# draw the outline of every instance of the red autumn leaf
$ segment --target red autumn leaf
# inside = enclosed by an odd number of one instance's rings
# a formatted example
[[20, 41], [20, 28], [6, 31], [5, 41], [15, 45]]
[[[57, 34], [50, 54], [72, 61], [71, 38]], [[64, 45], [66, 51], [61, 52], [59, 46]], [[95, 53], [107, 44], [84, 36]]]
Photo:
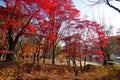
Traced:
[[47, 26], [43, 24], [48, 24], [48, 22], [43, 22], [45, 23], [39, 23], [40, 27], [45, 31], [47, 30]]
[[71, 13], [70, 18], [73, 19], [79, 16], [79, 13], [78, 15], [79, 11], [75, 9], [72, 9]]
[[7, 54], [12, 53], [10, 51], [6, 50], [0, 50], [0, 53], [5, 54]]
[[18, 23], [16, 22], [11, 21], [10, 24], [10, 25], [14, 27], [18, 26]]
[[92, 22], [91, 26], [92, 25], [93, 26], [100, 27], [100, 24], [96, 23], [97, 22]]
[[25, 0], [26, 4], [30, 5], [34, 3], [33, 2], [36, 0], [30, 0], [32, 1], [29, 0]]
[[107, 44], [103, 44], [105, 43], [101, 44], [102, 49], [103, 48], [107, 48]]
[[96, 24], [93, 25], [99, 27], [102, 25], [96, 23]]
[[6, 28], [13, 27], [17, 27], [19, 24], [16, 22], [12, 21], [8, 19], [7, 18], [8, 23], [3, 26]]
[[88, 20], [85, 20], [81, 21], [81, 23], [90, 23], [92, 21]]
[[99, 36], [100, 37], [104, 37], [105, 35], [105, 33], [98, 30], [97, 31], [97, 32]]
[[2, 15], [0, 13], [0, 18], [2, 18]]
[[5, 23], [4, 28], [9, 29], [7, 28], [12, 27], [8, 24], [6, 24]]
[[65, 7], [66, 10], [69, 10], [73, 7], [70, 5]]
[[101, 55], [103, 54], [103, 51], [101, 50], [95, 50], [95, 53]]
[[36, 28], [30, 25], [26, 27], [28, 28], [27, 29], [32, 33], [33, 33], [37, 32]]
[[56, 37], [54, 33], [50, 33], [49, 35], [48, 33], [48, 39], [51, 41], [55, 41]]
[[52, 26], [50, 28], [50, 30], [54, 31], [52, 30], [56, 29]]
[[[52, 4], [49, 0], [45, 0], [44, 3], [43, 8], [44, 6], [44, 8], [47, 13], [51, 12], [50, 8], [52, 7]], [[47, 7], [46, 8], [46, 6], [47, 6]]]
[[108, 38], [104, 40], [104, 42], [106, 45], [109, 41], [109, 38]]

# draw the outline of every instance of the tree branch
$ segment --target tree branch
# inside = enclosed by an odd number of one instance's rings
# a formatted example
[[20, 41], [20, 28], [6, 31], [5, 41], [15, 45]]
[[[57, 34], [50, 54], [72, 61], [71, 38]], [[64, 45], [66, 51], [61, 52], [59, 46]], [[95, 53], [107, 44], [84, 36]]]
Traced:
[[16, 35], [14, 42], [14, 46], [15, 46], [21, 34], [25, 29], [26, 27], [30, 22], [33, 17], [38, 11], [36, 11], [30, 18], [28, 22], [24, 25], [20, 32]]
[[108, 6], [112, 8], [120, 13], [120, 9], [114, 6], [109, 3], [109, 0], [106, 1], [106, 2]]

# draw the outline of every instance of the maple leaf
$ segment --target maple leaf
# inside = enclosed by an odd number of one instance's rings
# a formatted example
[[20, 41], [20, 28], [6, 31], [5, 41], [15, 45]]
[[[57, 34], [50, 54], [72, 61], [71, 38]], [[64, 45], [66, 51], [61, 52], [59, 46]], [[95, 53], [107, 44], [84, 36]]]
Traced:
[[0, 13], [0, 18], [2, 18], [2, 15]]
[[27, 29], [32, 33], [33, 33], [37, 32], [36, 28], [30, 25], [26, 27], [28, 28]]
[[103, 48], [107, 48], [108, 47], [107, 44], [102, 43], [101, 46]]
[[96, 53], [100, 55], [104, 54], [103, 53], [103, 51], [101, 50], [95, 50], [95, 54]]
[[28, 0], [23, 0], [27, 3], [26, 4], [31, 5], [34, 4], [32, 3], [36, 1], [34, 0], [30, 0], [32, 1]]
[[11, 27], [9, 24], [5, 24], [4, 27], [5, 28], [7, 29]]
[[49, 35], [48, 33], [48, 39], [51, 41], [55, 41], [56, 39], [56, 35], [54, 33], [50, 33]]
[[51, 32], [52, 31], [55, 29], [52, 25], [50, 28]]
[[96, 26], [98, 29], [101, 25], [95, 22], [90, 23], [92, 24], [90, 25], [95, 26]]

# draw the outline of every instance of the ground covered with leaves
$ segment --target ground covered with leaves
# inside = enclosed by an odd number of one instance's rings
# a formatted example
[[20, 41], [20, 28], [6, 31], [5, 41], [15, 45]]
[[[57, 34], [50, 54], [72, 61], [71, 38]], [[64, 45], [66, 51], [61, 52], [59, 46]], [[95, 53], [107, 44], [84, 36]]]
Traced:
[[119, 73], [120, 75], [120, 67], [119, 65], [111, 66], [104, 66], [106, 67], [100, 66], [93, 66], [89, 65], [87, 66], [87, 70], [84, 71], [82, 70], [79, 71], [79, 76], [77, 77], [75, 76], [73, 71], [73, 67], [69, 67], [69, 69], [67, 66], [63, 65], [56, 65], [37, 63], [20, 62], [0, 62], [0, 80], [119, 80], [120, 78]]

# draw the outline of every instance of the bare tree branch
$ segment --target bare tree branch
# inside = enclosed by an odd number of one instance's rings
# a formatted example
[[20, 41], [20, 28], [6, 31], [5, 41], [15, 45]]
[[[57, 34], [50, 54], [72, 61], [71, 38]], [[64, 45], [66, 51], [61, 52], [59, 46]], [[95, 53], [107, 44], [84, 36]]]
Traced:
[[[120, 13], [120, 9], [114, 6], [109, 3], [109, 0], [106, 1], [106, 2], [108, 6], [114, 9]], [[116, 1], [120, 1], [120, 0], [116, 0]]]
[[120, 0], [116, 0], [116, 1], [120, 1]]

